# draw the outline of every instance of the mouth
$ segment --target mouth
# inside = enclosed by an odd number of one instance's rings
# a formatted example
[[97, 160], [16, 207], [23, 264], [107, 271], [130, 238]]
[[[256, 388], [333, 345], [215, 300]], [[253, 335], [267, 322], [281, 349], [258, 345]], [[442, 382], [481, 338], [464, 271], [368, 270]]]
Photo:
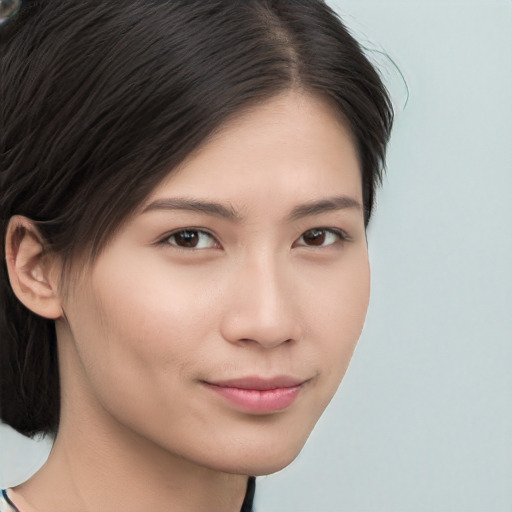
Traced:
[[250, 377], [212, 382], [202, 382], [206, 387], [220, 396], [231, 405], [248, 412], [257, 413], [268, 413], [280, 411], [292, 405], [303, 389], [304, 386], [310, 379], [303, 380], [288, 376], [279, 376], [268, 379], [257, 377]]

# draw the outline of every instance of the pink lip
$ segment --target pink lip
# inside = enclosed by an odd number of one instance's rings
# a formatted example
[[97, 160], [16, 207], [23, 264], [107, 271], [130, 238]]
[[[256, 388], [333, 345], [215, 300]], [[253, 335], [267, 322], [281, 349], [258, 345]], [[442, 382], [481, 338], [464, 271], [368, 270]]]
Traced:
[[264, 379], [257, 377], [250, 377], [210, 383], [205, 381], [205, 385], [210, 389], [223, 397], [236, 406], [248, 411], [261, 413], [277, 411], [285, 408], [291, 405], [295, 400], [302, 389], [303, 385], [306, 381], [286, 376], [281, 376], [269, 379]]

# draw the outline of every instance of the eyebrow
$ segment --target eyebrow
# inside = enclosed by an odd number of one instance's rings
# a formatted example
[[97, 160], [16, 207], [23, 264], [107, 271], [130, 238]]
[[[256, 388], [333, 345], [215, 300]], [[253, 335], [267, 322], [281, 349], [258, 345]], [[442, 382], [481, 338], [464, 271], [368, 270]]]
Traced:
[[204, 213], [226, 219], [234, 222], [238, 222], [242, 220], [241, 215], [231, 206], [226, 206], [219, 203], [209, 201], [199, 200], [188, 198], [167, 198], [156, 200], [145, 207], [141, 213], [145, 213], [149, 211], [162, 210], [179, 210]]
[[[142, 213], [161, 210], [178, 210], [204, 213], [225, 219], [234, 222], [241, 222], [244, 218], [232, 205], [225, 205], [211, 201], [188, 198], [164, 198], [153, 201], [143, 209]], [[343, 195], [309, 202], [295, 207], [288, 216], [288, 221], [294, 221], [305, 217], [317, 215], [328, 212], [349, 209], [363, 210], [362, 204], [354, 198]]]
[[352, 197], [343, 195], [315, 201], [298, 206], [293, 209], [289, 216], [289, 221], [297, 220], [308, 216], [312, 216], [328, 212], [349, 209], [354, 209], [364, 211], [361, 203]]

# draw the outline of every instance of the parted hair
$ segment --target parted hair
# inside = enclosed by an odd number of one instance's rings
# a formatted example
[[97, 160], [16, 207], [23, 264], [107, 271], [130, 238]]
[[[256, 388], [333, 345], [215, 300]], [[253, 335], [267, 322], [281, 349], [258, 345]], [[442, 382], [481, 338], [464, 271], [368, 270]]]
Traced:
[[120, 226], [169, 172], [209, 138], [221, 125], [245, 109], [293, 88], [328, 99], [352, 134], [359, 154], [366, 224], [370, 219], [376, 186], [380, 183], [394, 114], [385, 87], [359, 45], [330, 7], [320, 0], [26, 0], [15, 17], [0, 26], [0, 274], [0, 419], [24, 435], [55, 434], [59, 428], [60, 396], [57, 348], [54, 321], [33, 314], [18, 301], [10, 286], [5, 261], [5, 234], [10, 217], [23, 214], [37, 224], [46, 250], [69, 262], [81, 254], [93, 261]]

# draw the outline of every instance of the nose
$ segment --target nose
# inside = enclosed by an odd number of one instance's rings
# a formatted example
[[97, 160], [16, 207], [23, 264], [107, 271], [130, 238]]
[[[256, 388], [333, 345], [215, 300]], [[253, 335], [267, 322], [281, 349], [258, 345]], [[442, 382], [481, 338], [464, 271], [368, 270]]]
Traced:
[[242, 263], [232, 276], [228, 290], [229, 298], [227, 307], [221, 323], [221, 331], [224, 338], [233, 343], [241, 344], [254, 343], [266, 348], [274, 348], [283, 344], [299, 340], [302, 334], [301, 320], [295, 307], [297, 299], [294, 293], [293, 277], [287, 269], [278, 266], [271, 258], [261, 259], [250, 264]]

